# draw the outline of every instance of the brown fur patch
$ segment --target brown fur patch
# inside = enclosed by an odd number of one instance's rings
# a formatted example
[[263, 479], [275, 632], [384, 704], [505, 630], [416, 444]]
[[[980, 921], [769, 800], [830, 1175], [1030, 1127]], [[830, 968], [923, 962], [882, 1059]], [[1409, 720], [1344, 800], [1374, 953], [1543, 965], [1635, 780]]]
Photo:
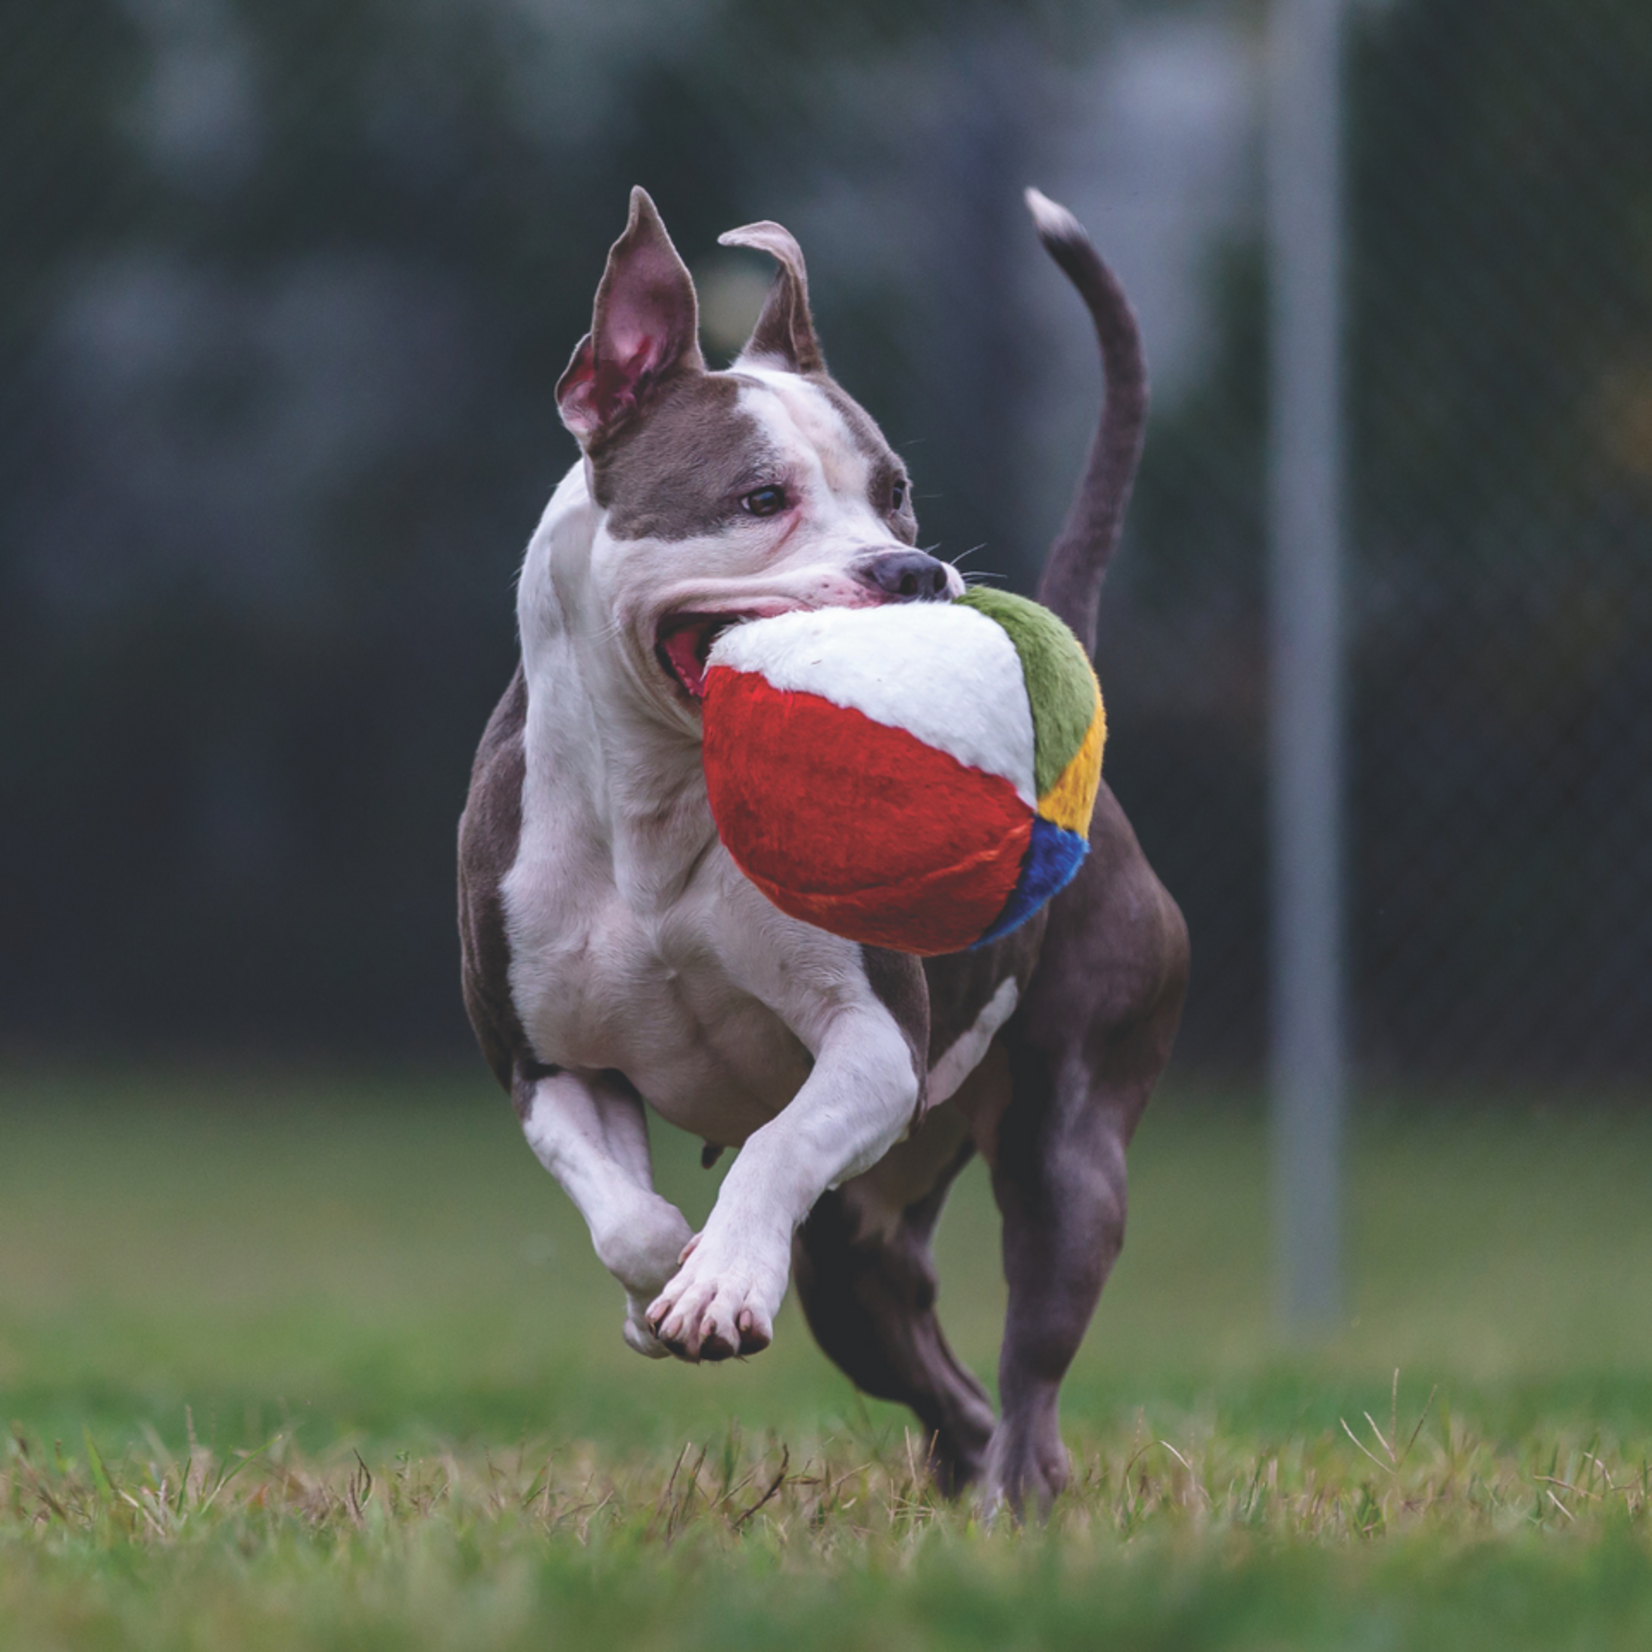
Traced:
[[459, 826], [459, 923], [463, 997], [468, 1015], [491, 1071], [522, 1111], [524, 1078], [547, 1070], [537, 1062], [520, 1021], [509, 986], [510, 953], [500, 887], [516, 858], [520, 834], [522, 789], [525, 772], [524, 732], [527, 704], [525, 678], [520, 665], [488, 723], [473, 766], [470, 792]]
[[925, 959], [924, 967], [929, 999], [928, 1063], [932, 1068], [944, 1053], [973, 1026], [1006, 979], [1014, 978], [1023, 996], [1036, 965], [1047, 921], [1047, 912], [1040, 912], [1000, 940], [975, 950]]
[[719, 531], [738, 513], [740, 495], [772, 480], [773, 457], [755, 419], [738, 407], [739, 377], [722, 374], [685, 374], [666, 388], [647, 416], [592, 454], [595, 501], [608, 512], [607, 529], [615, 538], [679, 541]]
[[925, 1058], [929, 1043], [929, 1004], [921, 960], [906, 954], [864, 945], [860, 949], [868, 982], [874, 993], [896, 1021], [908, 1046], [919, 1087], [919, 1095], [914, 1120], [921, 1118], [927, 1106], [927, 1086], [928, 1064]]

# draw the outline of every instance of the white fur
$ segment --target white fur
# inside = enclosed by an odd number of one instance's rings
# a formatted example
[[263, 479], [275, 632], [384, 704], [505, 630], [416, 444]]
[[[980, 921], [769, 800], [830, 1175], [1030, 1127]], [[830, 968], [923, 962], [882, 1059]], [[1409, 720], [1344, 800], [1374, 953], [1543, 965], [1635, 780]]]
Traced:
[[522, 1129], [531, 1148], [568, 1194], [588, 1224], [599, 1259], [625, 1288], [628, 1306], [623, 1332], [630, 1346], [651, 1357], [663, 1357], [670, 1351], [656, 1338], [645, 1320], [646, 1308], [675, 1271], [691, 1233], [683, 1214], [653, 1191], [646, 1127], [640, 1102], [611, 1082], [560, 1073], [537, 1081]]
[[940, 1056], [929, 1074], [929, 1106], [935, 1106], [951, 1098], [984, 1056], [993, 1038], [1014, 1012], [1019, 999], [1019, 987], [1012, 976], [1004, 980], [977, 1018]]
[[[502, 885], [513, 997], [537, 1059], [560, 1070], [537, 1084], [524, 1128], [533, 1149], [586, 1216], [598, 1254], [627, 1291], [626, 1339], [644, 1353], [659, 1353], [661, 1337], [694, 1356], [709, 1337], [731, 1347], [767, 1340], [788, 1280], [791, 1234], [824, 1191], [876, 1163], [912, 1123], [921, 1086], [902, 1032], [868, 983], [859, 947], [780, 914], [737, 870], [718, 841], [706, 800], [696, 713], [658, 664], [653, 647], [661, 618], [677, 611], [768, 613], [879, 600], [852, 571], [869, 551], [901, 548], [867, 501], [868, 466], [826, 395], [797, 376], [756, 370], [740, 393], [799, 503], [786, 521], [737, 520], [717, 534], [671, 545], [610, 537], [580, 464], [562, 481], [531, 542], [519, 585], [518, 613], [527, 690], [526, 759], [518, 856]], [[673, 1256], [687, 1224], [651, 1187], [642, 1110], [619, 1074], [666, 1119], [710, 1141], [741, 1148], [710, 1217], [680, 1267]]]
[[712, 649], [709, 664], [762, 675], [776, 689], [818, 695], [887, 726], [902, 728], [965, 765], [1008, 778], [1030, 810], [1036, 808], [1033, 719], [1019, 656], [1004, 627], [971, 607], [924, 603], [855, 610], [831, 609], [786, 614], [741, 625], [724, 633]]

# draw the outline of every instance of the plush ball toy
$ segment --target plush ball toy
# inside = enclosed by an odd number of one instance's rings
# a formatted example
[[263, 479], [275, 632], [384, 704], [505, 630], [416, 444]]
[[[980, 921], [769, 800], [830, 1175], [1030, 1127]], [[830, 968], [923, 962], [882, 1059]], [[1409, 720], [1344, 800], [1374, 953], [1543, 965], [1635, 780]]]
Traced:
[[975, 590], [955, 602], [798, 612], [739, 624], [720, 635], [709, 655], [703, 691], [704, 763], [711, 808], [722, 840], [741, 869], [780, 910], [858, 942], [926, 956], [958, 951], [995, 939], [1021, 924], [1072, 878], [1084, 856], [1100, 771], [1105, 722], [1098, 683], [1077, 637], [1050, 611], [1006, 592]]

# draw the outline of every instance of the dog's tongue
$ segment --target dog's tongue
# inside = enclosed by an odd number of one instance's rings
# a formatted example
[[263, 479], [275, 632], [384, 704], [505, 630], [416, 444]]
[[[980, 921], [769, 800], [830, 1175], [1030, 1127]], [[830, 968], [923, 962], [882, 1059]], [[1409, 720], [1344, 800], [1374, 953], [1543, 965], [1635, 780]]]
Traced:
[[672, 632], [663, 639], [663, 646], [671, 666], [687, 691], [697, 699], [703, 697], [705, 668], [702, 656], [706, 639], [704, 628], [697, 626], [685, 626]]

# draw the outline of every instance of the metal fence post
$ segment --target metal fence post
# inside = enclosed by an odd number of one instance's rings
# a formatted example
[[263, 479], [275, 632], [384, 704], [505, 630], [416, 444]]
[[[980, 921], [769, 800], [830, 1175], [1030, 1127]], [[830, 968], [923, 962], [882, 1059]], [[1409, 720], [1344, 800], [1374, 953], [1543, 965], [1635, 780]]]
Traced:
[[1278, 1305], [1287, 1327], [1300, 1330], [1327, 1323], [1340, 1312], [1340, 1147], [1345, 1081], [1341, 874], [1342, 844], [1341, 479], [1341, 0], [1273, 0], [1269, 21], [1266, 159], [1270, 310], [1269, 468], [1272, 1196]]

